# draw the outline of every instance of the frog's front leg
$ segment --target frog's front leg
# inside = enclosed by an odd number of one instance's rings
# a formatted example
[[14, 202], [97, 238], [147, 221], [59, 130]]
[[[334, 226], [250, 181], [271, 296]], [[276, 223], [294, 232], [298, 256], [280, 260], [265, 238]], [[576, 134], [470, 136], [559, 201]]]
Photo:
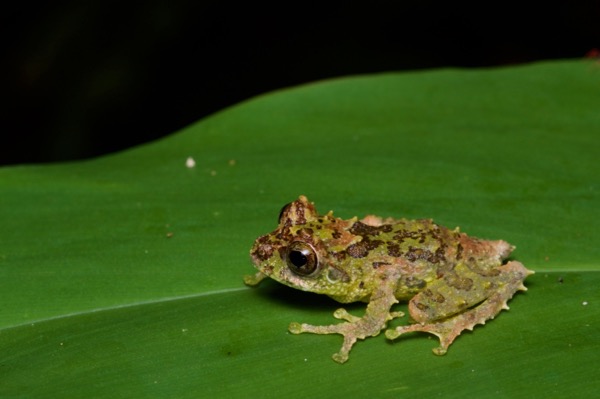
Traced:
[[344, 336], [344, 341], [340, 351], [332, 356], [333, 360], [339, 363], [343, 363], [348, 360], [349, 352], [357, 340], [378, 335], [386, 325], [388, 321], [396, 317], [404, 316], [402, 312], [390, 312], [392, 305], [398, 302], [394, 296], [394, 292], [398, 281], [397, 271], [391, 270], [381, 270], [381, 274], [378, 278], [380, 285], [371, 296], [365, 314], [362, 318], [351, 315], [344, 309], [339, 309], [334, 312], [334, 317], [344, 320], [347, 322], [323, 326], [318, 326], [307, 324], [291, 323], [289, 327], [289, 331], [294, 334], [306, 333], [323, 334], [340, 334]]
[[454, 340], [464, 329], [471, 330], [478, 324], [485, 324], [486, 320], [492, 319], [503, 309], [508, 309], [507, 302], [518, 290], [526, 291], [523, 281], [528, 275], [533, 273], [525, 268], [520, 262], [513, 261], [494, 269], [499, 271], [498, 276], [477, 276], [464, 265], [462, 270], [457, 270], [460, 274], [454, 276], [450, 279], [440, 279], [436, 281], [429, 287], [414, 297], [409, 304], [409, 311], [412, 318], [418, 323], [407, 326], [400, 326], [395, 329], [386, 331], [386, 338], [394, 339], [407, 332], [420, 331], [436, 335], [440, 341], [440, 346], [432, 351], [438, 355], [443, 355]]
[[259, 271], [253, 275], [248, 275], [244, 276], [244, 283], [249, 286], [255, 286], [259, 284], [262, 281], [268, 277], [263, 273]]

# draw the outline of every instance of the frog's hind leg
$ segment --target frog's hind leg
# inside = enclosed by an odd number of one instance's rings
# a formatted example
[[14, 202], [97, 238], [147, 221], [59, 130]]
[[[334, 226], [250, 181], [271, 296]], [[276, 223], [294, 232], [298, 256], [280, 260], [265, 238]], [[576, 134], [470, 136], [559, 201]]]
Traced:
[[417, 323], [407, 326], [402, 326], [386, 331], [386, 338], [394, 339], [405, 333], [419, 331], [435, 334], [440, 339], [440, 346], [432, 351], [437, 355], [443, 355], [458, 335], [465, 330], [472, 330], [476, 324], [485, 324], [486, 320], [492, 319], [503, 309], [508, 310], [507, 301], [519, 290], [525, 291], [524, 280], [528, 275], [533, 273], [525, 268], [520, 262], [513, 261], [499, 267], [498, 268], [506, 278], [502, 279], [494, 288], [488, 292], [489, 296], [482, 301], [477, 301], [472, 308], [460, 312], [461, 307], [457, 305], [455, 314], [438, 318], [431, 314], [424, 314], [420, 296], [431, 296], [435, 299], [438, 292], [419, 293], [409, 304], [409, 311]]

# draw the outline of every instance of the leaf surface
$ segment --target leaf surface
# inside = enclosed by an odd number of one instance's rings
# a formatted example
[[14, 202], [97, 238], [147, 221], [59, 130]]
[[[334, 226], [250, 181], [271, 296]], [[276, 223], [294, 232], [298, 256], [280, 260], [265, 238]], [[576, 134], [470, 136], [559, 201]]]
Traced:
[[[592, 62], [561, 61], [506, 68], [393, 73], [329, 80], [264, 95], [218, 113], [162, 140], [98, 159], [53, 165], [29, 165], [0, 168], [0, 295], [0, 397], [237, 397], [250, 394], [260, 397], [402, 396], [427, 397], [589, 397], [598, 392], [597, 355], [599, 349], [600, 213], [598, 165], [600, 122], [600, 68]], [[374, 213], [383, 216], [429, 218], [479, 237], [504, 239], [518, 246], [513, 256], [537, 273], [526, 280], [529, 290], [510, 301], [511, 310], [459, 337], [444, 358], [430, 354], [436, 342], [423, 334], [412, 334], [391, 343], [381, 335], [355, 345], [348, 363], [340, 366], [329, 358], [342, 345], [340, 336], [288, 335], [288, 322], [330, 323], [338, 303], [267, 282], [254, 289], [243, 287], [242, 276], [253, 271], [247, 252], [255, 238], [274, 229], [280, 207], [304, 193], [322, 213], [332, 209], [343, 218]], [[354, 314], [361, 314], [365, 305], [348, 306]], [[186, 167], [186, 158], [193, 157], [196, 167]]]

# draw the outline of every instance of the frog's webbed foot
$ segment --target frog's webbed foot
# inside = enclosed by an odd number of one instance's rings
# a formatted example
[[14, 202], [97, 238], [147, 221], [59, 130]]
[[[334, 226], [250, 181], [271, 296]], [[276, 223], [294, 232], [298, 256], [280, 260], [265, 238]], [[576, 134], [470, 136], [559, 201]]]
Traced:
[[334, 312], [334, 317], [343, 320], [347, 322], [323, 326], [317, 326], [308, 324], [292, 322], [289, 326], [289, 331], [294, 334], [306, 333], [323, 334], [338, 334], [343, 335], [344, 339], [343, 344], [339, 352], [332, 356], [333, 360], [339, 363], [345, 363], [348, 359], [350, 350], [359, 339], [364, 339], [370, 336], [377, 336], [384, 327], [388, 321], [394, 318], [403, 316], [403, 312], [388, 312], [387, 316], [383, 318], [375, 318], [367, 316], [362, 318], [351, 315], [345, 309], [341, 308]]
[[[393, 340], [405, 333], [419, 331], [428, 333], [438, 336], [441, 345], [437, 348], [433, 349], [434, 354], [439, 355], [444, 355], [451, 344], [464, 330], [471, 330], [478, 324], [484, 324], [487, 320], [492, 319], [503, 310], [508, 310], [507, 301], [519, 290], [526, 291], [526, 287], [521, 283], [526, 276], [534, 273], [524, 268], [524, 266], [518, 262], [510, 262], [502, 267], [515, 272], [517, 277], [512, 280], [482, 302], [469, 310], [462, 312], [439, 321], [429, 320], [406, 326], [401, 326], [394, 329], [387, 330], [385, 334], [387, 338]], [[411, 309], [411, 314], [415, 315], [416, 309]], [[412, 300], [409, 308], [415, 304]]]

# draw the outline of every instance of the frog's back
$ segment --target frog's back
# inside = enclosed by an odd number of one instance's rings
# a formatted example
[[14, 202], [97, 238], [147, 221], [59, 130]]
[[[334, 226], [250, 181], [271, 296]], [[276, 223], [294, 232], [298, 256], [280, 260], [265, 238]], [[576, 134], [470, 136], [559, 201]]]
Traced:
[[[366, 255], [373, 261], [373, 267], [383, 264], [395, 265], [400, 268], [399, 281], [395, 294], [396, 298], [401, 300], [410, 298], [424, 289], [435, 280], [453, 274], [457, 265], [462, 265], [479, 274], [484, 275], [495, 272], [493, 269], [501, 264], [514, 247], [503, 241], [490, 241], [477, 239], [460, 232], [458, 228], [452, 230], [439, 225], [428, 219], [411, 220], [405, 219], [384, 219], [369, 216], [353, 225], [350, 231], [361, 236], [360, 247], [370, 249]], [[366, 250], [349, 247], [348, 252], [362, 255]]]

